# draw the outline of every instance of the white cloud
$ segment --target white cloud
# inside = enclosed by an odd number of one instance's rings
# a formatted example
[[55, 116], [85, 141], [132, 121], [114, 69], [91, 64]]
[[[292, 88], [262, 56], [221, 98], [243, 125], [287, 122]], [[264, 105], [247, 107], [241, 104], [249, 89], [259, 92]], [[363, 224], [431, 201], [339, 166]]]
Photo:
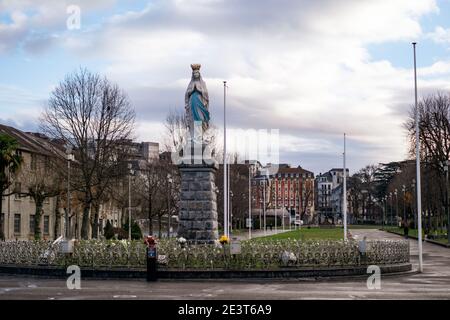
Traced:
[[[359, 151], [365, 153], [359, 161], [366, 161], [370, 157], [376, 161], [398, 160], [406, 156], [405, 136], [402, 126], [408, 106], [412, 103], [412, 71], [393, 67], [389, 61], [373, 61], [366, 48], [367, 44], [400, 41], [408, 45], [411, 40], [423, 36], [419, 17], [439, 11], [434, 0], [324, 1], [218, 0], [211, 1], [155, 0], [141, 11], [130, 11], [110, 17], [105, 23], [75, 34], [65, 34], [61, 39], [64, 47], [83, 62], [98, 58], [109, 63], [102, 71], [128, 91], [137, 110], [141, 128], [137, 131], [142, 139], [151, 140], [161, 126], [166, 111], [171, 108], [183, 108], [184, 92], [190, 77], [190, 63], [198, 62], [202, 64], [202, 73], [210, 91], [212, 116], [217, 125], [222, 125], [222, 80], [227, 79], [229, 86], [229, 110], [230, 128], [278, 128], [285, 142], [281, 145], [288, 154], [299, 153], [298, 162], [308, 158], [306, 154], [335, 154], [340, 157], [340, 140], [343, 132], [347, 132], [355, 145], [355, 154]], [[450, 73], [448, 62], [439, 62], [419, 71], [421, 88], [438, 88], [445, 85], [443, 78]], [[304, 167], [316, 165], [309, 161]], [[365, 163], [353, 163], [360, 166]]]
[[16, 44], [17, 40], [21, 38], [26, 34], [26, 30], [27, 16], [19, 11], [12, 12], [10, 17], [12, 21], [8, 24], [4, 23], [0, 23], [0, 53], [4, 52], [11, 49]]
[[427, 37], [433, 40], [434, 42], [439, 43], [450, 44], [450, 29], [446, 29], [440, 26], [437, 26], [434, 31], [428, 34], [427, 33]]
[[4, 0], [0, 0], [0, 12], [4, 15], [9, 17], [11, 21], [8, 23], [0, 23], [0, 54], [6, 52], [12, 51], [19, 48], [23, 45], [26, 50], [32, 53], [39, 52], [45, 47], [49, 47], [50, 41], [55, 39], [59, 34], [67, 36], [67, 26], [66, 22], [69, 16], [67, 12], [68, 6], [75, 4], [80, 7], [82, 20], [90, 14], [94, 12], [99, 12], [115, 4], [116, 0], [80, 0], [76, 1], [68, 0], [22, 0], [18, 1]]

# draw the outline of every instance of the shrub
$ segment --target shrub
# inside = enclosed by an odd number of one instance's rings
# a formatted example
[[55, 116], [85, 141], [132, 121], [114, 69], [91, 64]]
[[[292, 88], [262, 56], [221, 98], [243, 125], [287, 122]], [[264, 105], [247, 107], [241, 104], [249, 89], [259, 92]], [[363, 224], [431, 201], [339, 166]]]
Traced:
[[[134, 240], [138, 240], [143, 238], [141, 229], [136, 221], [132, 220], [131, 231], [131, 239]], [[123, 239], [127, 239], [128, 237], [128, 218], [126, 222], [123, 226], [123, 230], [125, 230], [127, 234], [127, 236]]]
[[114, 233], [114, 229], [110, 221], [111, 220], [107, 220], [106, 226], [104, 228], [104, 237], [108, 240], [112, 239], [113, 238], [115, 234]]

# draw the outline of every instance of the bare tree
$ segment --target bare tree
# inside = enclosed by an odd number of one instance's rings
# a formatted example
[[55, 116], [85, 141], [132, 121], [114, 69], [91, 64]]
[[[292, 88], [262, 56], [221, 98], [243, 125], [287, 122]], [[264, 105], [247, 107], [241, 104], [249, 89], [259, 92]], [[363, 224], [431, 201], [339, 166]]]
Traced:
[[144, 211], [147, 212], [148, 226], [148, 232], [150, 235], [153, 234], [153, 219], [156, 215], [156, 208], [162, 206], [160, 200], [158, 206], [156, 203], [160, 196], [160, 191], [163, 182], [162, 177], [162, 166], [158, 161], [153, 163], [147, 163], [142, 175], [140, 178], [140, 182], [142, 187], [140, 191], [140, 196], [142, 199], [143, 206], [145, 207]]
[[32, 198], [35, 204], [34, 225], [34, 239], [41, 239], [41, 231], [40, 224], [43, 212], [44, 202], [48, 199], [60, 195], [63, 189], [64, 178], [63, 177], [60, 163], [63, 159], [53, 155], [49, 155], [33, 154], [30, 166], [23, 167], [18, 178], [24, 187], [20, 192], [20, 196], [28, 196]]
[[170, 110], [167, 116], [165, 123], [166, 131], [164, 144], [166, 151], [171, 152], [180, 151], [184, 144], [185, 145], [188, 132], [187, 128], [188, 126], [186, 118], [183, 112], [181, 112], [174, 110]]
[[413, 106], [411, 109], [409, 117], [404, 125], [408, 131], [410, 142], [410, 152], [411, 156], [415, 157], [415, 148], [416, 144], [415, 137], [415, 117], [417, 110], [420, 118], [419, 128], [422, 156], [427, 162], [438, 170], [441, 170], [441, 161], [448, 160], [450, 156], [450, 94], [438, 93], [429, 95], [418, 102], [418, 110]]
[[[96, 199], [101, 199], [119, 163], [117, 159], [117, 143], [132, 136], [135, 114], [124, 92], [119, 89], [117, 85], [112, 84], [106, 79], [85, 69], [81, 69], [76, 72], [68, 75], [53, 91], [42, 117], [42, 129], [48, 136], [58, 139], [71, 147], [74, 151], [76, 162], [74, 178], [75, 187], [83, 196], [83, 208], [81, 234], [82, 239], [88, 239], [89, 233], [90, 209]], [[98, 217], [94, 217], [94, 224]]]
[[179, 176], [177, 168], [166, 159], [152, 162], [148, 162], [142, 172], [143, 173], [140, 179], [140, 196], [142, 199], [143, 211], [147, 213], [147, 218], [149, 223], [148, 228], [149, 234], [153, 234], [154, 230], [153, 225], [153, 219], [156, 218], [158, 223], [158, 236], [161, 237], [162, 233], [162, 218], [166, 215], [171, 215], [175, 212], [177, 212], [179, 193]]
[[309, 207], [309, 202], [313, 201], [314, 194], [314, 190], [313, 183], [314, 182], [306, 180], [305, 179], [303, 187], [304, 186], [303, 194], [301, 198], [302, 202], [301, 203], [301, 207], [300, 220], [303, 220], [307, 212], [307, 208]]
[[[411, 108], [409, 117], [405, 123], [405, 127], [408, 132], [410, 143], [410, 154], [414, 157], [416, 144], [415, 131], [415, 117], [418, 111], [420, 117], [419, 126], [419, 136], [421, 148], [421, 157], [424, 168], [421, 173], [424, 175], [424, 196], [425, 200], [424, 207], [428, 212], [428, 227], [432, 227], [431, 214], [438, 215], [437, 219], [442, 225], [444, 220], [444, 212], [443, 207], [447, 205], [446, 194], [446, 185], [444, 168], [442, 163], [450, 159], [450, 94], [446, 93], [439, 92], [429, 95], [420, 100], [416, 109], [413, 105]], [[450, 233], [450, 223], [447, 228]]]

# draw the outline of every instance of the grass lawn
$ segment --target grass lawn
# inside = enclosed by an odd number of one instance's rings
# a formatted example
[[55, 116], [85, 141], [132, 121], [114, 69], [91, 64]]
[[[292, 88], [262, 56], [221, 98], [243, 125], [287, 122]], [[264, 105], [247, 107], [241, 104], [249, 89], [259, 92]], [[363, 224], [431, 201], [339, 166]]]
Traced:
[[339, 240], [343, 239], [343, 227], [328, 228], [324, 228], [312, 227], [309, 229], [305, 227], [300, 228], [302, 229], [294, 230], [269, 236], [255, 238], [251, 241], [267, 240], [268, 239], [279, 240], [286, 239], [291, 238], [289, 239], [310, 240], [321, 240], [319, 239], [328, 240]]
[[[387, 227], [384, 229], [389, 231], [403, 236], [404, 235], [404, 231], [403, 228], [395, 227]], [[408, 233], [409, 236], [418, 237], [418, 230], [416, 229], [410, 229], [409, 228]], [[447, 238], [441, 238], [437, 239], [433, 239], [433, 241], [439, 242], [445, 244], [449, 243], [448, 242]], [[424, 231], [423, 233], [423, 237], [425, 237]], [[442, 232], [440, 232], [440, 234], [445, 234]]]
[[380, 225], [349, 225], [348, 228], [351, 229], [380, 229], [383, 227]]

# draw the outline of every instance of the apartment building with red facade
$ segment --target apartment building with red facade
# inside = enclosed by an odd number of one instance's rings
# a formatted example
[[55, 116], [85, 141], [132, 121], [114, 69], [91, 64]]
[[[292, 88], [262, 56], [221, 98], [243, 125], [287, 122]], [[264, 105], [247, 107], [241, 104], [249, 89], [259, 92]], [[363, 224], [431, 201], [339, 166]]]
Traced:
[[299, 167], [292, 167], [286, 164], [282, 164], [275, 166], [272, 165], [262, 169], [252, 180], [252, 214], [255, 220], [263, 219], [264, 213], [266, 214], [266, 218], [273, 224], [276, 216], [278, 225], [285, 223], [293, 224], [301, 220], [305, 223], [312, 222], [314, 217], [314, 199], [315, 195], [314, 180], [315, 182], [314, 173]]

